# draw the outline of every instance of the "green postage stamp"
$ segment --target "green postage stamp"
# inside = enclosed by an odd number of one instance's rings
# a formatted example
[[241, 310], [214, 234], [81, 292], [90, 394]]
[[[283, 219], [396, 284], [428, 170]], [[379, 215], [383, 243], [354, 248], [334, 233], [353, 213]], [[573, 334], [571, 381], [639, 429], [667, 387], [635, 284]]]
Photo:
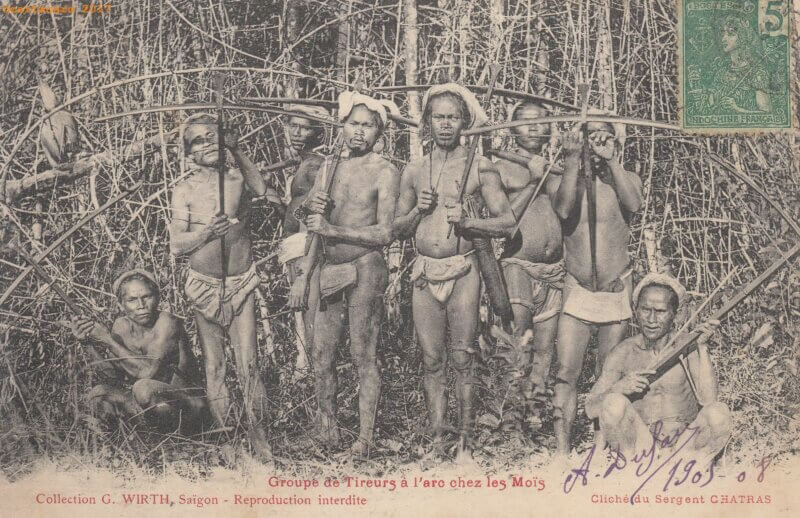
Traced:
[[681, 120], [684, 129], [697, 132], [740, 132], [789, 130], [792, 126], [790, 75], [790, 0], [678, 0], [680, 76]]

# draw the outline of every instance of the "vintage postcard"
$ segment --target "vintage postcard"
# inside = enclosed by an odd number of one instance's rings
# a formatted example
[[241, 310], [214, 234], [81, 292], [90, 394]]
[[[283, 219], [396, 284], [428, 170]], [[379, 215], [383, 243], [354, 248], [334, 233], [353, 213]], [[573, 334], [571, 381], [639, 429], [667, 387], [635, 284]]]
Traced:
[[681, 0], [678, 5], [679, 28], [682, 36], [679, 43], [681, 103], [683, 107], [682, 126], [685, 130], [705, 132], [744, 132], [786, 130], [792, 127], [791, 53], [790, 26], [792, 19], [789, 0], [729, 1], [708, 0]]
[[0, 394], [0, 517], [145, 516], [432, 516], [796, 516], [800, 510], [800, 269], [800, 148], [794, 122], [798, 7], [784, 0], [316, 0], [128, 0], [97, 2], [0, 0]]

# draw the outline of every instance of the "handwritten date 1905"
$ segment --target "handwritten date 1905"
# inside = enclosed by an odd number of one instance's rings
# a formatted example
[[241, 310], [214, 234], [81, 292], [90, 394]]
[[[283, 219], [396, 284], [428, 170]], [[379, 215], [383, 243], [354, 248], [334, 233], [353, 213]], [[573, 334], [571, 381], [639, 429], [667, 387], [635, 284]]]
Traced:
[[[692, 453], [684, 450], [699, 432], [696, 427], [689, 426], [678, 432], [673, 436], [662, 436], [660, 422], [654, 424], [652, 433], [653, 437], [649, 447], [636, 453], [630, 460], [618, 450], [602, 450], [608, 453], [608, 464], [605, 469], [594, 474], [594, 478], [606, 478], [618, 471], [632, 470], [639, 484], [632, 493], [630, 501], [632, 505], [637, 494], [660, 475], [660, 490], [664, 492], [687, 483], [701, 488], [707, 486], [714, 478], [714, 460], [700, 460], [687, 457]], [[565, 493], [569, 494], [579, 480], [582, 486], [588, 485], [590, 478], [590, 469], [597, 449], [595, 445], [590, 448], [581, 465], [577, 468], [572, 468], [564, 480], [562, 488]], [[771, 461], [771, 457], [764, 457], [758, 465], [759, 472], [757, 477], [758, 483], [764, 480], [764, 473]], [[740, 483], [746, 479], [747, 473], [743, 471], [736, 477]]]

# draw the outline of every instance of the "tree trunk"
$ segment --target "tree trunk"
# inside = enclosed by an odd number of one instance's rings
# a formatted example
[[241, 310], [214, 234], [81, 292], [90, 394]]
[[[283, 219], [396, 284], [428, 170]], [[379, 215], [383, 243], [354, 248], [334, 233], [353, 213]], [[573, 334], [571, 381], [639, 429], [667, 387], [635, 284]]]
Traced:
[[[403, 0], [405, 29], [404, 38], [405, 84], [410, 85], [416, 85], [418, 73], [418, 41], [419, 35], [416, 0]], [[416, 91], [411, 91], [407, 93], [408, 111], [411, 118], [415, 120], [421, 120], [420, 92]], [[422, 156], [422, 148], [418, 132], [410, 131], [409, 136], [409, 153], [412, 160]]]
[[348, 75], [350, 48], [350, 36], [351, 30], [350, 19], [350, 15], [352, 8], [352, 0], [342, 3], [339, 10], [339, 14], [341, 20], [338, 26], [338, 35], [336, 51], [336, 68], [337, 80], [343, 82], [347, 82]]

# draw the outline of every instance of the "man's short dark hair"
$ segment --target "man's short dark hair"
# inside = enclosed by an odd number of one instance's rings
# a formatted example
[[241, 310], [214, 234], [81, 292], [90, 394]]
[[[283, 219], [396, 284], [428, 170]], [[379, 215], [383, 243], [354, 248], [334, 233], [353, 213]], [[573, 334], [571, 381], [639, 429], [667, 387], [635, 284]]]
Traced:
[[517, 120], [520, 111], [526, 108], [535, 108], [544, 112], [544, 113], [548, 113], [548, 109], [543, 103], [531, 100], [525, 100], [525, 101], [518, 103], [514, 108], [511, 115], [511, 120]]
[[142, 282], [148, 286], [156, 297], [160, 298], [160, 291], [159, 286], [155, 283], [150, 278], [143, 274], [134, 272], [126, 276], [118, 285], [115, 295], [120, 303], [121, 302], [125, 288], [130, 282], [139, 280], [138, 281]]
[[430, 126], [430, 119], [432, 111], [432, 104], [435, 99], [446, 98], [455, 102], [458, 107], [462, 118], [465, 122], [464, 127], [467, 128], [471, 125], [472, 121], [468, 106], [464, 99], [460, 96], [452, 92], [445, 91], [431, 96], [426, 104], [422, 119], [425, 125]]
[[[669, 286], [665, 284], [659, 283], [654, 283], [646, 285], [639, 294], [639, 300], [647, 289], [654, 288], [662, 288], [670, 293], [670, 298], [669, 303], [673, 310], [673, 312], [677, 313], [679, 306], [679, 295]], [[639, 305], [639, 301], [637, 298], [636, 304]]]
[[185, 156], [189, 154], [191, 142], [187, 139], [187, 130], [192, 125], [217, 125], [217, 118], [211, 114], [205, 113], [197, 113], [187, 118], [184, 122], [183, 144]]

